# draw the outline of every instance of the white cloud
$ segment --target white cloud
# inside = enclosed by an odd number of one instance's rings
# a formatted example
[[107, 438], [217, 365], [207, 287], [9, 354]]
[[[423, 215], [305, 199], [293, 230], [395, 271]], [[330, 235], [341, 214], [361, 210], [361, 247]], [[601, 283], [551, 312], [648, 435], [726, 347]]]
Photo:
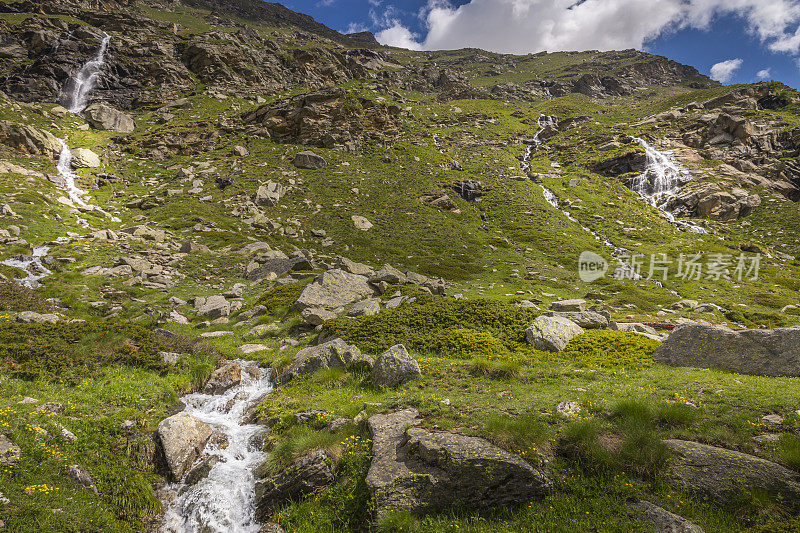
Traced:
[[351, 22], [346, 29], [342, 33], [346, 34], [357, 33], [361, 32], [368, 31], [368, 27], [361, 23], [355, 22]]
[[766, 68], [759, 71], [758, 71], [756, 75], [758, 79], [762, 80], [769, 79], [771, 76], [771, 70], [770, 68]]
[[421, 13], [427, 33], [423, 38], [417, 37], [400, 23], [396, 10], [371, 17], [378, 28], [386, 28], [385, 38], [377, 37], [382, 43], [400, 46], [403, 42], [417, 49], [445, 49], [476, 47], [498, 52], [515, 53], [568, 50], [643, 48], [646, 43], [662, 34], [688, 27], [707, 29], [716, 16], [733, 14], [741, 17], [746, 30], [774, 52], [800, 53], [800, 0], [474, 0], [457, 7], [446, 0], [429, 0]]
[[731, 59], [714, 64], [710, 70], [710, 77], [713, 79], [723, 83], [729, 82], [735, 72], [735, 71], [739, 69], [743, 63], [742, 59], [737, 58], [735, 59]]
[[394, 25], [375, 34], [376, 39], [382, 44], [404, 48], [412, 50], [422, 50], [422, 45], [417, 41], [418, 36], [396, 21]]

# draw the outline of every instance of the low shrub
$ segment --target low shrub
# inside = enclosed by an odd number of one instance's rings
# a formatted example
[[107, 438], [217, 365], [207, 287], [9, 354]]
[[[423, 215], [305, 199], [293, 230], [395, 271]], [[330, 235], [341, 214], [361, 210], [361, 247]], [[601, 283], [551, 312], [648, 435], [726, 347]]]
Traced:
[[30, 311], [45, 313], [53, 311], [51, 305], [36, 291], [12, 282], [0, 282], [0, 311], [9, 311], [13, 312]]
[[654, 361], [652, 355], [659, 342], [634, 333], [606, 330], [587, 331], [587, 332], [573, 338], [559, 356], [575, 362], [606, 367], [621, 367], [639, 368], [651, 365]]
[[305, 287], [311, 280], [301, 281], [284, 285], [279, 285], [269, 289], [256, 301], [255, 305], [262, 305], [266, 307], [269, 314], [284, 314], [289, 311], [292, 305], [299, 297]]
[[508, 348], [504, 345], [490, 333], [463, 328], [452, 328], [438, 332], [432, 342], [432, 350], [444, 357], [465, 358], [475, 357], [492, 358], [508, 353]]

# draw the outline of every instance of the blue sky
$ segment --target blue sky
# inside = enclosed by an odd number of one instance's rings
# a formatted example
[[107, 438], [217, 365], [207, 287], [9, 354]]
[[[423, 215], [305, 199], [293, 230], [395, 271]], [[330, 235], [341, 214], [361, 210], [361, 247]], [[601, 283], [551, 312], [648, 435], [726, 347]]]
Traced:
[[776, 79], [794, 87], [800, 87], [800, 0], [286, 0], [281, 3], [294, 10], [308, 14], [332, 28], [343, 32], [363, 30], [373, 31], [382, 43], [419, 49], [449, 49], [469, 46], [510, 53], [569, 50], [638, 48], [694, 66], [701, 72], [728, 83], [751, 82], [761, 79]]

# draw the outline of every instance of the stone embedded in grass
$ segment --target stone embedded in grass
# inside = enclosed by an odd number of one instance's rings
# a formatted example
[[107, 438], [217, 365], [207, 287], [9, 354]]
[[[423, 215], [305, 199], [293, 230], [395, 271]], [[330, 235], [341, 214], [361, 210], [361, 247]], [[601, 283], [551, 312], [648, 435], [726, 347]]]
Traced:
[[337, 312], [329, 311], [323, 308], [305, 308], [301, 313], [301, 317], [304, 321], [306, 323], [313, 326], [318, 326], [329, 320], [337, 318]]
[[71, 164], [73, 168], [96, 168], [101, 166], [101, 164], [99, 156], [91, 150], [86, 148], [76, 148], [71, 150], [72, 156]]
[[286, 193], [286, 189], [282, 184], [271, 181], [268, 182], [260, 186], [254, 194], [253, 197], [253, 202], [261, 206], [277, 206], [279, 201]]
[[230, 313], [230, 305], [223, 295], [215, 295], [207, 298], [203, 303], [199, 305], [197, 313], [200, 316], [206, 317], [210, 319], [214, 319], [228, 316]]
[[705, 533], [702, 528], [688, 520], [680, 516], [670, 512], [650, 502], [642, 500], [635, 500], [627, 503], [628, 507], [644, 514], [647, 519], [654, 525], [657, 531], [664, 533]]
[[161, 421], [158, 426], [158, 435], [171, 476], [173, 480], [180, 480], [186, 470], [202, 452], [212, 432], [211, 427], [193, 416], [185, 412], [181, 412]]
[[766, 494], [782, 500], [795, 508], [800, 507], [800, 474], [776, 463], [749, 454], [695, 442], [673, 439], [663, 441], [674, 454], [667, 471], [667, 478], [672, 485], [678, 488], [706, 496], [721, 505], [727, 504], [743, 490], [756, 493]]
[[539, 350], [545, 351], [558, 352], [564, 349], [572, 338], [584, 333], [584, 329], [571, 321], [565, 318], [557, 316], [550, 317], [546, 316], [540, 316], [535, 319], [530, 327], [526, 331], [526, 336], [527, 342]]
[[368, 298], [370, 299], [363, 300], [354, 304], [346, 315], [350, 317], [367, 316], [371, 316], [380, 312], [380, 300], [376, 298]]
[[415, 359], [409, 355], [405, 348], [402, 344], [393, 346], [377, 358], [372, 369], [371, 378], [374, 386], [383, 387], [392, 387], [400, 385], [415, 378], [422, 374], [419, 365]]
[[84, 468], [78, 465], [73, 464], [68, 467], [66, 476], [78, 482], [77, 483], [82, 487], [96, 494], [98, 492], [95, 484], [89, 472]]
[[582, 412], [582, 408], [580, 402], [574, 401], [561, 401], [557, 406], [556, 411], [563, 416], [570, 418], [576, 417]]
[[0, 434], [0, 465], [7, 466], [12, 466], [19, 462], [21, 455], [21, 448], [9, 439], [6, 435]]
[[269, 350], [270, 348], [269, 346], [262, 344], [244, 344], [240, 346], [240, 350], [245, 354], [249, 354]]
[[352, 215], [351, 219], [353, 223], [356, 228], [362, 231], [367, 231], [371, 229], [373, 225], [367, 218], [359, 215]]
[[31, 311], [23, 311], [15, 317], [15, 321], [22, 323], [39, 324], [47, 322], [55, 324], [59, 319], [58, 315], [50, 313], [46, 314], [42, 314]]

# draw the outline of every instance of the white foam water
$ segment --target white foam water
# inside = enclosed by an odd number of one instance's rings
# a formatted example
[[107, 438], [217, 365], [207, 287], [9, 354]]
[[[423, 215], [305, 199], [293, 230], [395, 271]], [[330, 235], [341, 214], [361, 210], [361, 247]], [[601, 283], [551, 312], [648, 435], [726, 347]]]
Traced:
[[78, 71], [75, 76], [70, 78], [65, 86], [65, 91], [62, 91], [62, 102], [65, 108], [69, 111], [76, 114], [81, 112], [87, 107], [88, 97], [91, 92], [95, 87], [102, 68], [105, 62], [105, 56], [111, 36], [104, 32], [104, 36], [97, 54], [94, 58], [86, 62]]
[[53, 273], [45, 267], [42, 261], [49, 251], [49, 246], [33, 246], [31, 255], [20, 255], [0, 262], [0, 264], [24, 270], [28, 275], [23, 278], [19, 278], [15, 281], [22, 285], [33, 289], [38, 288], [41, 284], [40, 280]]
[[196, 393], [181, 398], [186, 406], [186, 412], [207, 423], [224, 434], [228, 442], [226, 447], [219, 447], [209, 443], [204, 453], [204, 457], [215, 457], [218, 461], [212, 468], [207, 477], [192, 486], [186, 486], [185, 480], [171, 485], [166, 489], [175, 497], [168, 505], [162, 522], [161, 531], [165, 533], [257, 533], [261, 526], [255, 521], [255, 481], [253, 470], [265, 460], [267, 454], [263, 452], [252, 442], [257, 435], [266, 430], [263, 426], [241, 423], [245, 410], [273, 389], [268, 370], [260, 370], [255, 362], [238, 361], [242, 368], [242, 383], [219, 395]]
[[677, 226], [686, 228], [695, 233], [708, 233], [704, 228], [677, 219], [667, 208], [668, 201], [679, 192], [680, 188], [693, 178], [687, 169], [680, 165], [671, 152], [657, 150], [643, 139], [634, 137], [635, 141], [646, 150], [646, 166], [645, 171], [634, 179], [629, 187], [650, 204], [662, 212], [669, 221]]
[[75, 185], [75, 179], [76, 175], [73, 171], [71, 166], [72, 156], [71, 150], [63, 140], [59, 139], [62, 146], [56, 168], [64, 183], [64, 189], [72, 202], [80, 206], [87, 206], [86, 202], [81, 198], [87, 193]]

